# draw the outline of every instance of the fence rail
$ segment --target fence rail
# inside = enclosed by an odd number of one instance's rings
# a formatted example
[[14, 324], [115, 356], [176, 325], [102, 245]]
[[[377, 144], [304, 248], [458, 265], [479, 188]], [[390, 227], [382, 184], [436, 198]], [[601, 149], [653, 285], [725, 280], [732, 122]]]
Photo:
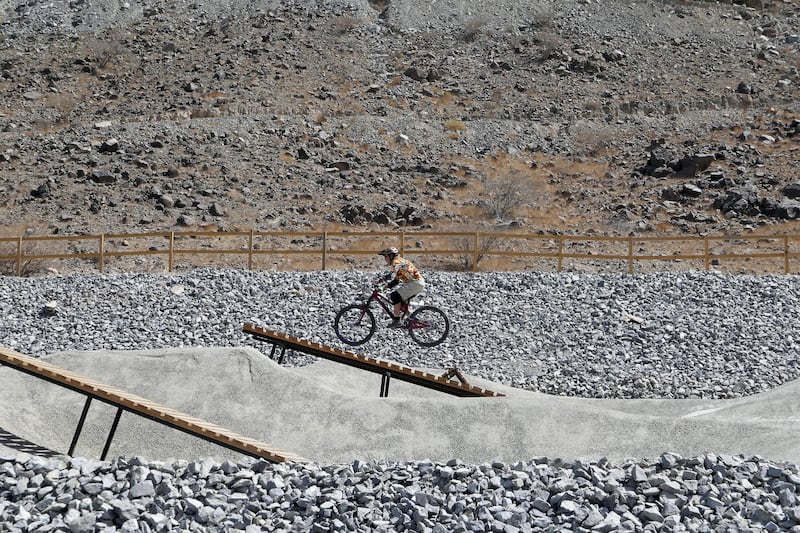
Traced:
[[772, 235], [648, 236], [586, 236], [499, 232], [478, 232], [390, 231], [381, 232], [317, 231], [251, 231], [192, 231], [115, 234], [0, 237], [0, 272], [19, 276], [33, 273], [52, 261], [90, 262], [101, 274], [111, 267], [123, 271], [145, 268], [172, 271], [179, 267], [220, 266], [247, 269], [303, 269], [307, 270], [378, 267], [374, 255], [379, 248], [396, 245], [407, 256], [427, 256], [426, 267], [456, 270], [527, 270], [623, 272], [631, 273], [664, 270], [712, 269], [740, 273], [800, 273], [800, 234]]

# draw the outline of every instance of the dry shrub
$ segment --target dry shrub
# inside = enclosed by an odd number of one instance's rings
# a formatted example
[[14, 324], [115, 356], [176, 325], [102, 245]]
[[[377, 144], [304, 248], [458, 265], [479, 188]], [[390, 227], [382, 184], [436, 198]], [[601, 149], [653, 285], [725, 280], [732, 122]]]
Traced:
[[221, 116], [221, 111], [219, 108], [211, 107], [193, 107], [190, 111], [190, 118], [194, 119], [209, 118], [216, 118]]
[[535, 197], [535, 192], [530, 177], [523, 174], [519, 169], [509, 168], [496, 170], [500, 173], [493, 176], [484, 176], [483, 181], [484, 188], [481, 198], [481, 205], [488, 216], [494, 219], [506, 220], [512, 216], [516, 210], [532, 203]]
[[96, 69], [104, 70], [121, 61], [120, 60], [127, 52], [125, 45], [120, 41], [118, 37], [111, 35], [105, 39], [95, 41], [89, 44], [91, 54], [95, 61]]
[[483, 30], [488, 23], [486, 19], [480, 17], [478, 18], [474, 18], [467, 21], [463, 30], [460, 35], [460, 39], [466, 42], [474, 41]]
[[451, 132], [455, 132], [466, 131], [467, 128], [465, 123], [463, 121], [456, 119], [449, 119], [445, 121], [444, 126], [445, 131]]
[[446, 91], [440, 96], [436, 97], [435, 105], [438, 107], [445, 107], [455, 102], [455, 97], [452, 91]]
[[334, 35], [340, 36], [351, 32], [362, 24], [359, 18], [352, 15], [342, 15], [334, 19], [331, 24], [331, 30]]
[[549, 59], [556, 56], [561, 46], [560, 38], [554, 26], [554, 15], [553, 11], [548, 9], [537, 13], [533, 16], [530, 25], [533, 31], [533, 41], [537, 44], [538, 50], [538, 59], [542, 61]]
[[38, 247], [33, 243], [23, 243], [22, 259], [18, 263], [17, 256], [17, 252], [18, 246], [16, 241], [0, 242], [0, 275], [5, 276], [15, 276], [28, 277], [45, 271], [47, 267], [47, 262], [43, 259], [26, 257], [28, 256], [41, 254]]
[[585, 101], [584, 108], [588, 111], [596, 112], [602, 110], [602, 103], [596, 100], [591, 100], [586, 102]]
[[494, 250], [498, 242], [498, 237], [494, 236], [479, 236], [476, 249], [475, 239], [466, 237], [459, 239], [456, 243], [457, 249], [464, 251], [464, 254], [460, 256], [460, 262], [456, 268], [457, 270], [468, 271], [474, 271], [478, 269], [478, 265], [486, 256], [490, 250]]
[[395, 99], [394, 99], [387, 102], [387, 105], [395, 109], [407, 109], [409, 106], [409, 102], [407, 98], [400, 97]]
[[385, 142], [385, 146], [390, 150], [397, 152], [408, 154], [413, 154], [417, 152], [417, 147], [414, 145], [409, 137], [403, 134], [396, 132], [390, 133], [386, 132], [382, 136]]
[[524, 36], [513, 33], [513, 29], [507, 33], [507, 38], [509, 47], [513, 50], [518, 52], [522, 50], [528, 42], [528, 39]]
[[[339, 101], [338, 101], [330, 106], [330, 115], [336, 117], [343, 117], [362, 116], [367, 114], [367, 110], [361, 102], [350, 99], [344, 99]], [[323, 119], [320, 124], [324, 123], [326, 119], [322, 117]]]
[[387, 8], [390, 4], [392, 0], [369, 0], [369, 6], [378, 11], [382, 11]]
[[550, 31], [546, 31], [539, 34], [536, 39], [538, 46], [539, 52], [538, 56], [539, 60], [544, 61], [557, 56], [561, 46], [560, 37], [554, 32]]
[[438, 47], [443, 37], [442, 33], [437, 31], [424, 30], [416, 33], [413, 36], [414, 43], [421, 48], [429, 48]]
[[589, 122], [579, 121], [573, 125], [570, 129], [572, 135], [574, 150], [579, 155], [597, 156], [604, 154], [614, 142], [616, 137], [616, 133], [612, 127], [594, 122]]
[[44, 105], [57, 111], [58, 115], [56, 119], [56, 123], [65, 124], [70, 122], [70, 116], [74, 110], [77, 104], [75, 99], [70, 95], [59, 93], [49, 93], [45, 98]]

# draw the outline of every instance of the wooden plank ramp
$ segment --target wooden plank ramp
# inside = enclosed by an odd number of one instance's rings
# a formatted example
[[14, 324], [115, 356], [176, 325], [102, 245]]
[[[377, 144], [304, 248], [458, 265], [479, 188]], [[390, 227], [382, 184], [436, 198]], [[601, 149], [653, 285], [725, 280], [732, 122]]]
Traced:
[[221, 446], [247, 455], [261, 458], [274, 462], [307, 462], [307, 460], [294, 454], [276, 449], [268, 444], [240, 435], [232, 431], [119, 389], [61, 368], [42, 360], [22, 354], [0, 346], [0, 364], [1, 364], [99, 400], [123, 410], [128, 411]]
[[[461, 397], [501, 397], [505, 394], [469, 385], [462, 378], [460, 372], [454, 369], [440, 376], [391, 362], [363, 356], [333, 347], [316, 343], [247, 323], [243, 327], [243, 331], [259, 339], [276, 345], [383, 375], [389, 375], [397, 379]], [[448, 378], [457, 375], [461, 381], [454, 381]]]

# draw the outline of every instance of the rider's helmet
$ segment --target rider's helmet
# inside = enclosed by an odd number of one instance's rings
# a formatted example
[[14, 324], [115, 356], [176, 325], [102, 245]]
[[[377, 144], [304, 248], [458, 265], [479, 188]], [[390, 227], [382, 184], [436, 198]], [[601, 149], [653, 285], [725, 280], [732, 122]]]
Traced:
[[392, 258], [398, 255], [399, 255], [399, 250], [395, 247], [390, 247], [382, 250], [377, 254], [386, 257], [392, 257]]

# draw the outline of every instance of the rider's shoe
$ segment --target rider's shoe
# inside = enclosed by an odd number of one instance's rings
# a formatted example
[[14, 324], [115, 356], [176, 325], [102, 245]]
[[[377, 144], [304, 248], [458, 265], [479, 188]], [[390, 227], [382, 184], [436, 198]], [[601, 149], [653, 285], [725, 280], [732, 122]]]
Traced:
[[403, 327], [403, 324], [400, 317], [395, 317], [387, 324], [387, 328], [393, 328], [391, 329]]

